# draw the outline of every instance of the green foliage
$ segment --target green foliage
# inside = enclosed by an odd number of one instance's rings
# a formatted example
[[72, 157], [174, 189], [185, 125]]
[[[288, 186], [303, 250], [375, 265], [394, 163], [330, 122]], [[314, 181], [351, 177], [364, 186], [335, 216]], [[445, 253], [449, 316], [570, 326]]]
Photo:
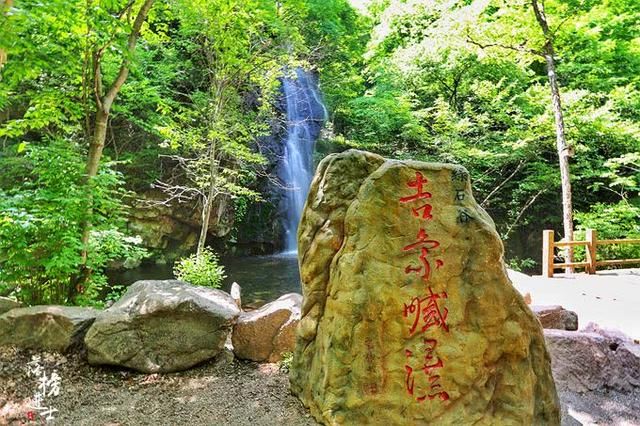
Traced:
[[358, 13], [350, 4], [349, 0], [307, 0], [302, 2], [306, 7], [301, 8], [299, 20], [295, 23], [304, 41], [303, 45], [299, 47], [301, 57], [308, 63], [318, 70], [324, 98], [331, 110], [337, 113], [343, 107], [345, 100], [355, 99], [365, 88], [366, 82], [362, 71], [365, 65], [363, 56], [368, 38], [368, 31], [371, 19]]
[[107, 294], [104, 298], [104, 302], [106, 303], [111, 302], [115, 302], [117, 301], [126, 293], [127, 287], [123, 285], [111, 285]]
[[99, 231], [94, 231], [91, 233], [90, 246], [90, 252], [95, 254], [91, 258], [90, 265], [95, 264], [98, 268], [101, 265], [109, 265], [110, 262], [117, 262], [128, 269], [137, 267], [149, 254], [145, 248], [141, 247], [142, 241], [141, 237], [130, 237], [121, 232], [116, 229], [107, 229]]
[[285, 373], [288, 373], [293, 362], [294, 354], [291, 352], [284, 352], [286, 353], [282, 353], [282, 358], [280, 362], [279, 363], [279, 370]]
[[[98, 271], [115, 261], [135, 264], [143, 254], [122, 233], [123, 174], [129, 189], [147, 193], [154, 182], [189, 188], [200, 200], [213, 183], [215, 200], [233, 208], [239, 222], [254, 235], [257, 218], [271, 217], [275, 207], [261, 201], [259, 181], [267, 169], [260, 138], [278, 127], [279, 78], [299, 65], [317, 71], [331, 120], [322, 143], [324, 153], [356, 146], [394, 157], [463, 164], [471, 171], [476, 199], [488, 210], [505, 240], [523, 241], [545, 228], [560, 228], [560, 187], [552, 112], [544, 60], [537, 55], [544, 41], [528, 3], [497, 0], [378, 0], [370, 2], [369, 15], [358, 13], [347, 0], [244, 1], [210, 0], [156, 2], [141, 33], [129, 76], [112, 109], [105, 153], [118, 161], [108, 165], [88, 190], [83, 181], [83, 160], [95, 107], [92, 92], [90, 59], [96, 48], [103, 47], [103, 71], [107, 82], [117, 73], [131, 23], [121, 13], [128, 0], [91, 2], [16, 0], [10, 13], [0, 15], [0, 49], [7, 50], [9, 61], [0, 71], [0, 139], [3, 147], [0, 159], [0, 260], [3, 291], [21, 291], [26, 300], [64, 300], [64, 285], [78, 273], [79, 227], [84, 220], [95, 224], [91, 242], [93, 281], [86, 293], [103, 294]], [[624, 0], [600, 2], [547, 0], [544, 7], [552, 28], [568, 139], [577, 150], [571, 165], [578, 228], [594, 227], [604, 237], [635, 235], [640, 172], [640, 1]], [[513, 265], [526, 269], [540, 248], [530, 247], [516, 254]], [[97, 205], [89, 218], [82, 209], [90, 193]], [[241, 237], [235, 229], [229, 240]]]
[[[84, 221], [89, 220], [94, 224], [88, 256], [91, 278], [80, 291], [81, 295], [76, 303], [93, 305], [106, 283], [103, 272], [108, 262], [123, 258], [141, 258], [146, 254], [142, 249], [135, 247], [135, 242], [114, 229], [118, 224], [123, 208], [119, 199], [123, 194], [118, 189], [122, 183], [122, 177], [107, 164], [90, 187], [94, 201], [94, 209], [88, 214], [86, 209], [87, 191], [83, 184], [84, 174], [83, 153], [72, 143], [62, 140], [55, 140], [44, 146], [29, 145], [25, 152], [22, 167], [14, 170], [15, 185], [0, 189], [0, 279], [4, 293], [12, 293], [22, 302], [28, 305], [49, 303], [58, 304], [70, 303], [69, 289], [82, 264], [81, 251], [81, 228]], [[6, 159], [0, 157], [0, 169]]]
[[[366, 84], [357, 96], [343, 94], [333, 102], [334, 131], [352, 145], [395, 157], [458, 163], [470, 170], [476, 198], [494, 219], [500, 233], [507, 239], [517, 233], [519, 242], [547, 227], [561, 228], [561, 194], [555, 142], [554, 120], [544, 61], [535, 51], [541, 50], [544, 41], [530, 4], [503, 1], [413, 0], [375, 1], [371, 9], [373, 24], [362, 67]], [[638, 2], [623, 0], [612, 2], [564, 2], [552, 0], [544, 3], [551, 27], [555, 29], [555, 43], [568, 141], [575, 146], [576, 153], [571, 166], [577, 223], [586, 217], [580, 212], [591, 212], [591, 205], [614, 203], [620, 211], [633, 212], [628, 201], [638, 195], [640, 138], [638, 71]], [[538, 248], [515, 253], [520, 258], [538, 257]], [[593, 209], [593, 215], [605, 212]]]
[[[616, 204], [608, 204], [598, 203], [592, 206], [588, 212], [581, 212], [576, 214], [577, 227], [575, 239], [584, 240], [586, 229], [596, 229], [598, 239], [640, 239], [640, 205], [634, 205], [625, 201], [621, 201]], [[640, 244], [619, 244], [617, 245], [602, 245], [597, 247], [597, 260], [630, 259], [640, 259]], [[581, 262], [584, 258], [584, 250], [580, 250], [576, 258]]]
[[536, 261], [530, 258], [525, 258], [523, 259], [516, 257], [509, 259], [507, 263], [509, 268], [515, 271], [523, 272], [527, 272], [534, 269], [536, 265]]
[[224, 275], [224, 266], [219, 264], [219, 260], [216, 254], [209, 248], [205, 248], [200, 256], [193, 255], [179, 260], [174, 266], [174, 276], [178, 279], [194, 285], [216, 288], [220, 287], [223, 279], [227, 276]]

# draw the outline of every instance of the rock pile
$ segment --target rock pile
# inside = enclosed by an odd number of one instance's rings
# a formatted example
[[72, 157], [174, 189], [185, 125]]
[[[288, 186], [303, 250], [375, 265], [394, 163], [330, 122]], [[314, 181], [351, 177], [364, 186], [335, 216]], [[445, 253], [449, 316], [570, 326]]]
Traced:
[[286, 294], [256, 310], [247, 312], [241, 312], [241, 289], [237, 282], [233, 284], [230, 295], [223, 291], [194, 286], [181, 281], [166, 280], [162, 281], [139, 281], [131, 285], [120, 300], [104, 311], [87, 308], [59, 306], [37, 306], [20, 309], [18, 303], [8, 299], [0, 298], [0, 307], [8, 309], [0, 318], [0, 346], [13, 346], [63, 352], [74, 351], [86, 353], [90, 364], [120, 366], [148, 373], [177, 371], [186, 369], [219, 355], [227, 361], [234, 357], [259, 362], [280, 362], [284, 354], [293, 352], [295, 344], [295, 331], [301, 315], [302, 296], [294, 293]]

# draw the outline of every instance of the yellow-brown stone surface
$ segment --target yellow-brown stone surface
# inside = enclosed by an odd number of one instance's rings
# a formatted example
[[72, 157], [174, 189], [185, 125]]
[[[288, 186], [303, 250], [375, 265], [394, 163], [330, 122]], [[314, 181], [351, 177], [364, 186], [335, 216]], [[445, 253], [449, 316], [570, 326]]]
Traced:
[[354, 150], [324, 158], [314, 178], [299, 229], [299, 254], [304, 301], [291, 374], [292, 389], [319, 422], [334, 425], [408, 425], [427, 424], [450, 425], [559, 425], [559, 404], [540, 325], [508, 279], [503, 260], [503, 246], [490, 217], [474, 201], [466, 169], [454, 165], [388, 160], [373, 154]]

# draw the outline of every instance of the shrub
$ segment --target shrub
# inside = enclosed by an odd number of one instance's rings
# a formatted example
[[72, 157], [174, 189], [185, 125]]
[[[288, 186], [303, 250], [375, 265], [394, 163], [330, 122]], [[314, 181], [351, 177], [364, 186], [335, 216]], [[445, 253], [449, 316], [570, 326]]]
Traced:
[[526, 272], [533, 271], [536, 266], [536, 261], [530, 258], [523, 258], [515, 257], [507, 260], [508, 268], [520, 272]]
[[[634, 205], [625, 200], [615, 204], [607, 204], [599, 203], [591, 206], [590, 212], [576, 213], [575, 217], [578, 225], [573, 239], [580, 240], [584, 239], [586, 229], [596, 229], [598, 239], [631, 239], [640, 238], [640, 207]], [[634, 244], [622, 244], [618, 245], [604, 245], [597, 248], [597, 260], [608, 259], [625, 259], [640, 258], [640, 245]], [[576, 248], [576, 261], [583, 261], [585, 257], [584, 247]]]
[[287, 373], [289, 372], [293, 361], [294, 354], [291, 352], [285, 352], [283, 353], [282, 354], [282, 359], [279, 363], [279, 368], [281, 372]]
[[226, 276], [224, 274], [224, 266], [220, 265], [217, 255], [210, 248], [205, 248], [199, 257], [194, 254], [190, 256], [177, 261], [174, 267], [173, 273], [176, 278], [195, 285], [210, 287], [215, 288], [219, 288], [223, 280]]
[[[106, 278], [103, 272], [108, 262], [121, 258], [140, 258], [146, 254], [142, 249], [135, 247], [134, 241], [116, 230], [124, 214], [121, 199], [122, 176], [113, 169], [113, 164], [105, 163], [91, 185], [84, 184], [85, 170], [84, 155], [78, 146], [67, 140], [55, 140], [44, 146], [31, 146], [26, 149], [20, 166], [12, 169], [15, 184], [5, 189], [0, 188], [0, 293], [14, 296], [25, 305], [42, 304], [69, 304], [100, 305], [99, 299], [106, 284]], [[83, 266], [82, 251], [82, 224], [88, 220], [93, 224], [86, 265], [92, 273], [79, 290], [79, 295], [72, 300], [70, 288]], [[86, 204], [90, 196], [93, 201], [93, 208], [89, 211]], [[0, 156], [0, 171], [3, 167], [4, 159]]]

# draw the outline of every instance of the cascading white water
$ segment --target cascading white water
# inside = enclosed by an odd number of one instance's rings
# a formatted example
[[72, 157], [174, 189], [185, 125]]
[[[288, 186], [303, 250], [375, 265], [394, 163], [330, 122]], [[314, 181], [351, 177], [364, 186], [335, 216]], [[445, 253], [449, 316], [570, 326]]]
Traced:
[[295, 77], [288, 77], [283, 80], [283, 91], [286, 105], [287, 127], [287, 136], [284, 142], [284, 156], [280, 169], [280, 177], [285, 186], [284, 197], [284, 252], [295, 253], [297, 249], [297, 229], [314, 171], [313, 156], [315, 144], [323, 124], [327, 117], [327, 111], [321, 100], [316, 78], [313, 74], [298, 68], [295, 72]]

